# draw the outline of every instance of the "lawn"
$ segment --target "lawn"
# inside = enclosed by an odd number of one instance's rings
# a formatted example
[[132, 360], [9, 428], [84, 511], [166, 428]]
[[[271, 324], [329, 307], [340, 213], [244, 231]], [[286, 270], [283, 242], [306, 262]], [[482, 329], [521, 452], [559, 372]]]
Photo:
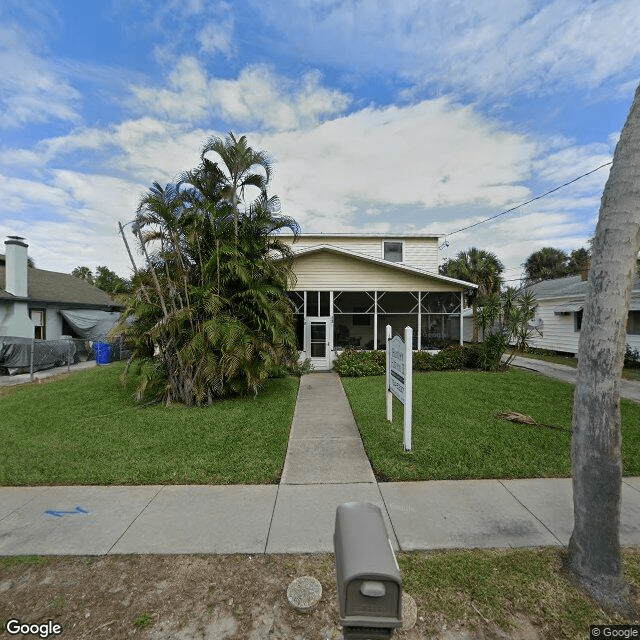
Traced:
[[271, 379], [258, 396], [219, 401], [207, 408], [168, 407], [161, 406], [137, 407], [132, 397], [133, 387], [123, 389], [117, 382], [124, 364], [116, 363], [72, 375], [62, 380], [3, 389], [0, 398], [0, 440], [3, 444], [0, 460], [0, 486], [87, 484], [252, 484], [277, 482], [283, 467], [298, 387], [298, 378]]
[[[342, 382], [350, 402], [368, 455], [377, 478], [392, 481], [444, 479], [570, 477], [570, 450], [573, 385], [528, 372], [513, 369], [506, 373], [466, 372], [431, 372], [414, 374], [413, 443], [412, 452], [404, 453], [402, 443], [402, 405], [394, 398], [394, 421], [386, 421], [384, 377], [343, 378]], [[622, 450], [625, 475], [640, 475], [640, 405], [622, 399]], [[507, 411], [519, 412], [533, 417], [538, 423], [560, 427], [555, 429], [513, 423], [495, 418], [494, 413]]]

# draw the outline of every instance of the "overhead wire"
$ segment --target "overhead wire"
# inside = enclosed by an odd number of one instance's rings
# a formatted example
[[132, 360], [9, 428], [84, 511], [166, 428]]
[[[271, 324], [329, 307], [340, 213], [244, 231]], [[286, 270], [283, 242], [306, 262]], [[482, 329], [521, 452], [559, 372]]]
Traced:
[[445, 235], [445, 243], [448, 245], [446, 238], [450, 236], [477, 226], [512, 212], [528, 204], [546, 197], [551, 194], [584, 178], [594, 173], [603, 168], [612, 164], [611, 160], [577, 177], [551, 189], [544, 193], [487, 218], [461, 228]]

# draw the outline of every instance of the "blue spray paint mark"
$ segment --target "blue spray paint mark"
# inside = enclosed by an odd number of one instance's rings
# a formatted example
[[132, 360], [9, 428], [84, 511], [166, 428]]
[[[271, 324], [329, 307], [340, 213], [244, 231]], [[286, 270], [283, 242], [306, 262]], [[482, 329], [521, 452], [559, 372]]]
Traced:
[[73, 515], [82, 514], [86, 515], [90, 512], [78, 506], [72, 511], [50, 510], [45, 510], [45, 515], [50, 515], [56, 517], [62, 517], [65, 515]]

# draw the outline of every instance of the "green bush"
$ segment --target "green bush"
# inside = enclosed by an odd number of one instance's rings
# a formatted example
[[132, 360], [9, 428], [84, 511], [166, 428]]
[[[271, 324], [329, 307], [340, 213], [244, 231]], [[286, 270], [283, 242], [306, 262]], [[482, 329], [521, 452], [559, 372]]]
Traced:
[[333, 366], [334, 370], [341, 376], [356, 377], [380, 375], [384, 375], [386, 366], [385, 351], [363, 351], [352, 349], [345, 349], [336, 359]]
[[[487, 352], [481, 343], [480, 345], [451, 345], [434, 354], [424, 351], [417, 351], [413, 353], [413, 371], [436, 371], [485, 368], [489, 369], [493, 368], [494, 358], [493, 350]], [[386, 354], [385, 350], [371, 351], [363, 351], [351, 349], [345, 349], [337, 358], [334, 363], [334, 369], [339, 375], [349, 377], [358, 377], [385, 374], [386, 360]]]

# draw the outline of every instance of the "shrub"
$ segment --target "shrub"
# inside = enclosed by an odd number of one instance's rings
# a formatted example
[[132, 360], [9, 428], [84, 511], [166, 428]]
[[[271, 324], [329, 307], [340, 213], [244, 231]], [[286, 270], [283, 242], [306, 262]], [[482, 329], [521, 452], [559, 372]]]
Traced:
[[[450, 345], [436, 354], [431, 354], [426, 351], [417, 351], [413, 353], [413, 371], [430, 371], [472, 369], [480, 368], [481, 357], [480, 352], [484, 347], [480, 345]], [[347, 377], [356, 377], [376, 375], [385, 375], [386, 355], [385, 350], [371, 351], [365, 351], [350, 349], [345, 349], [336, 359], [334, 363], [334, 369], [339, 375]], [[489, 368], [493, 360], [487, 360], [487, 368]], [[487, 353], [487, 357], [493, 353]]]
[[628, 345], [626, 345], [625, 353], [624, 358], [624, 367], [634, 369], [640, 369], [640, 354], [637, 349], [633, 349]]
[[363, 351], [352, 349], [346, 349], [334, 360], [334, 369], [340, 376], [355, 377], [381, 375], [385, 375], [386, 357], [386, 351]]

